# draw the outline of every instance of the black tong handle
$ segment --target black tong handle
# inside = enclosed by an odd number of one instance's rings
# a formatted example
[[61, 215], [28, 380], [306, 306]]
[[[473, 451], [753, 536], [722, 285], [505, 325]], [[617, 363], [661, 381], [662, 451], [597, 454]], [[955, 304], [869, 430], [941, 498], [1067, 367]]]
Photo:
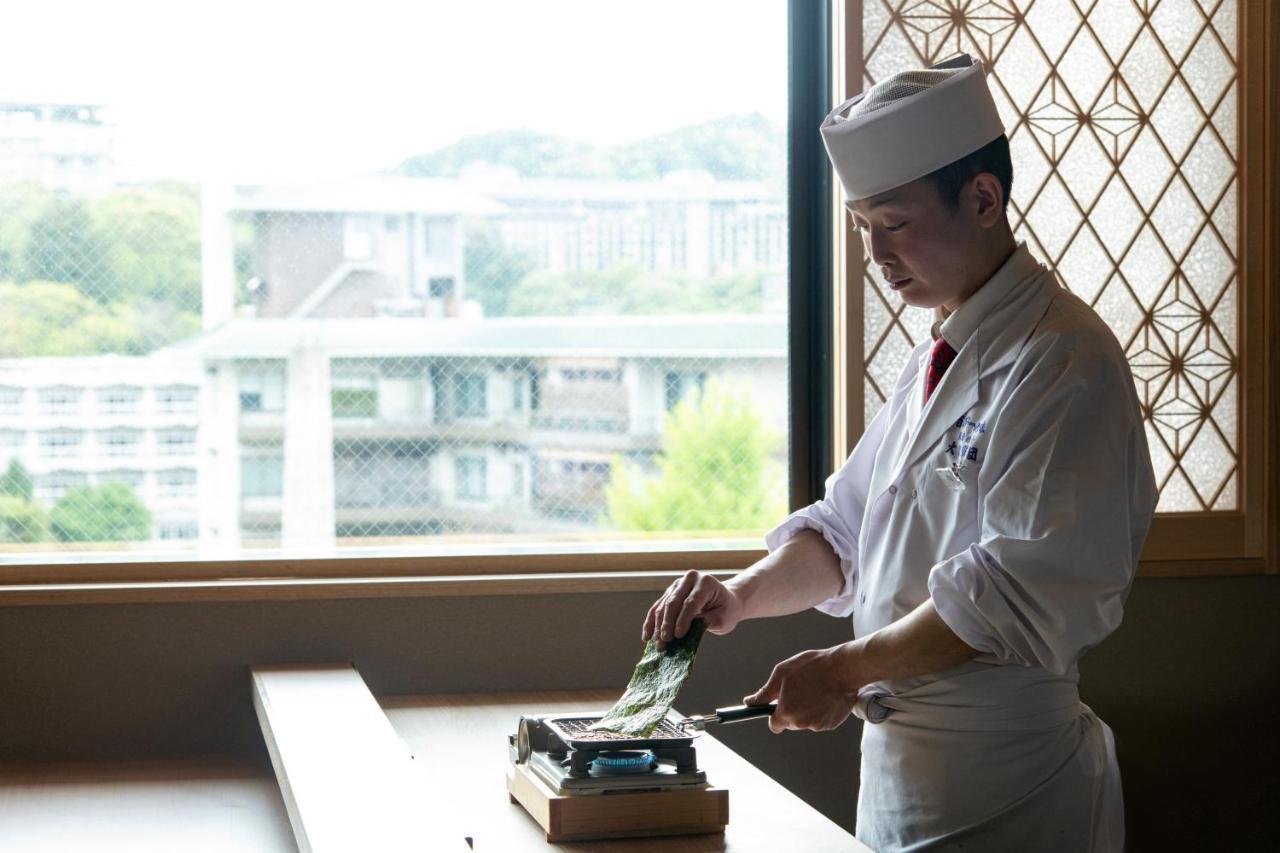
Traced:
[[760, 705], [739, 705], [716, 709], [715, 715], [720, 723], [726, 724], [759, 717], [772, 715], [776, 707], [776, 702]]

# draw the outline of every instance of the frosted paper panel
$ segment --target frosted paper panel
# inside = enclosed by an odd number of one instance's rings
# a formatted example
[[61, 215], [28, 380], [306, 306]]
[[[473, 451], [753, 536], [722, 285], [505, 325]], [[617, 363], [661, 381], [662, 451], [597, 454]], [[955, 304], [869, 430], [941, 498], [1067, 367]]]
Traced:
[[[1009, 213], [1017, 235], [1111, 326], [1129, 357], [1142, 406], [1161, 492], [1160, 511], [1232, 510], [1238, 507], [1237, 101], [1236, 64], [1238, 0], [1098, 0], [1095, 4], [1054, 0], [866, 0], [863, 4], [864, 85], [906, 68], [929, 65], [964, 51], [984, 61], [1011, 143], [1016, 175]], [[904, 307], [869, 265], [864, 285], [867, 308], [864, 355], [868, 419], [890, 393], [908, 347], [927, 336], [929, 314]]]

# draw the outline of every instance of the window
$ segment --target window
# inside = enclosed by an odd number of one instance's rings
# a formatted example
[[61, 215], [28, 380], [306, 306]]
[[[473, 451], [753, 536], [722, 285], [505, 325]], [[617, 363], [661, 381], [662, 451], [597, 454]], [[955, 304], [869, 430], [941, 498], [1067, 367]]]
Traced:
[[115, 457], [137, 454], [143, 431], [136, 429], [112, 429], [98, 433], [98, 442], [107, 456]]
[[483, 418], [487, 413], [487, 383], [485, 375], [475, 374], [464, 374], [457, 377], [455, 389], [456, 397], [456, 417], [461, 418]]
[[166, 386], [156, 389], [157, 408], [160, 413], [167, 414], [183, 414], [195, 412], [199, 391], [199, 386]]
[[521, 463], [511, 463], [511, 496], [517, 502], [521, 502], [525, 494], [525, 466]]
[[455, 296], [455, 281], [453, 277], [447, 276], [433, 276], [428, 281], [428, 295], [434, 299], [446, 299]]
[[25, 442], [25, 438], [24, 433], [18, 430], [6, 429], [0, 429], [0, 448], [4, 448], [9, 449], [22, 447]]
[[24, 393], [24, 389], [16, 387], [0, 386], [0, 415], [20, 415]]
[[78, 412], [82, 395], [82, 389], [62, 386], [49, 388], [43, 388], [38, 391], [38, 399], [41, 413], [47, 415], [57, 415], [74, 414]]
[[198, 523], [194, 521], [162, 521], [157, 524], [157, 538], [163, 541], [184, 540], [193, 540], [198, 538], [199, 534]]
[[525, 406], [525, 381], [522, 377], [517, 375], [512, 378], [512, 410], [518, 413], [523, 411]]
[[145, 481], [145, 475], [143, 471], [128, 469], [115, 469], [100, 473], [97, 479], [99, 484], [119, 484], [128, 486], [136, 492], [142, 487]]
[[197, 474], [194, 469], [165, 469], [156, 472], [157, 496], [162, 498], [193, 497], [196, 493]]
[[103, 414], [132, 414], [137, 412], [142, 393], [142, 389], [138, 387], [122, 386], [117, 386], [97, 390], [98, 407]]
[[[93, 400], [62, 403], [65, 417], [86, 416], [88, 423], [39, 423], [91, 431], [83, 466], [90, 475], [114, 464], [144, 469], [149, 482], [139, 493], [159, 536], [179, 487], [200, 513], [200, 547], [232, 556], [249, 547], [438, 549], [460, 541], [486, 547], [613, 548], [618, 541], [651, 539], [658, 545], [749, 530], [733, 547], [757, 547], [759, 532], [785, 512], [793, 479], [788, 284], [790, 250], [788, 4], [778, 0], [743, 7], [723, 0], [639, 16], [602, 4], [600, 24], [634, 35], [600, 57], [562, 21], [582, 18], [565, 0], [499, 0], [488, 8], [407, 6], [397, 32], [449, 32], [461, 55], [387, 49], [386, 35], [367, 14], [316, 13], [317, 28], [339, 28], [352, 49], [343, 68], [364, 101], [358, 123], [338, 109], [299, 124], [259, 68], [221, 63], [215, 33], [179, 56], [170, 76], [189, 81], [216, 68], [221, 98], [191, 115], [189, 99], [157, 98], [123, 65], [119, 100], [132, 106], [75, 155], [96, 157], [96, 186], [50, 162], [19, 176], [7, 203], [0, 258], [25, 258], [24, 248], [42, 240], [65, 251], [42, 266], [52, 278], [17, 273], [33, 299], [48, 280], [85, 318], [74, 330], [23, 335], [32, 345], [0, 362], [0, 387], [87, 388]], [[614, 483], [637, 486], [659, 476], [678, 436], [663, 436], [667, 368], [689, 374], [766, 414], [769, 441], [744, 443], [744, 467], [762, 472], [754, 487], [771, 514], [711, 521], [692, 509], [655, 533], [608, 503], [614, 457], [630, 466]], [[457, 107], [489, 97], [455, 61], [498, 38], [537, 94], [478, 119]], [[137, 62], [149, 46], [134, 27], [108, 21], [67, 73]], [[265, 21], [253, 36], [270, 42], [281, 67], [317, 67], [332, 59], [315, 39], [296, 39], [284, 21]], [[583, 490], [531, 500], [546, 460], [566, 451], [592, 453]], [[606, 135], [580, 108], [620, 89], [654, 94], [615, 116]], [[601, 70], [585, 79], [591, 91], [565, 92], [546, 57]], [[446, 89], [459, 97], [439, 102], [426, 137], [403, 106], [407, 97], [432, 100]], [[209, 150], [240, 180], [216, 194], [200, 191]], [[304, 76], [294, 94], [303, 101], [332, 98], [322, 81]], [[655, 78], [650, 53], [634, 42], [664, 43], [663, 74]], [[160, 471], [198, 470], [194, 484], [160, 482]], [[66, 204], [65, 218], [40, 217], [50, 196]], [[811, 211], [825, 208], [813, 182], [803, 187]], [[37, 23], [54, 33], [59, 19], [37, 9]], [[714, 476], [698, 467], [672, 475], [697, 481]], [[730, 93], [718, 68], [741, 68]], [[509, 512], [508, 494], [528, 494], [518, 513]], [[539, 144], [523, 127], [566, 143]], [[348, 381], [352, 364], [373, 383]]]
[[334, 418], [376, 418], [379, 413], [377, 386], [372, 383], [361, 387], [334, 387], [331, 391], [332, 414]]
[[278, 455], [245, 455], [241, 462], [241, 496], [247, 498], [280, 497], [283, 493], [283, 457]]
[[483, 457], [467, 456], [459, 456], [455, 460], [456, 494], [459, 499], [471, 501], [481, 501], [487, 499], [487, 459]]
[[349, 261], [368, 261], [372, 256], [372, 237], [369, 223], [364, 216], [348, 216], [343, 219], [343, 254], [345, 259]]
[[239, 383], [239, 401], [242, 412], [281, 412], [284, 408], [285, 382], [283, 373], [272, 371], [267, 372], [250, 372], [240, 376]]
[[158, 452], [162, 455], [166, 456], [191, 454], [195, 452], [196, 442], [196, 429], [167, 429], [157, 431], [156, 437]]
[[72, 489], [87, 485], [87, 475], [81, 472], [63, 471], [56, 471], [37, 476], [34, 483], [34, 495], [37, 500], [51, 504], [62, 498]]
[[705, 388], [707, 379], [705, 372], [666, 372], [664, 384], [665, 392], [665, 408], [669, 411], [681, 402], [703, 392]]
[[454, 223], [448, 220], [430, 219], [425, 222], [425, 252], [430, 259], [447, 260], [453, 257], [454, 251]]
[[47, 457], [66, 457], [75, 456], [80, 453], [83, 436], [82, 432], [73, 430], [53, 430], [39, 433], [39, 443], [42, 454]]

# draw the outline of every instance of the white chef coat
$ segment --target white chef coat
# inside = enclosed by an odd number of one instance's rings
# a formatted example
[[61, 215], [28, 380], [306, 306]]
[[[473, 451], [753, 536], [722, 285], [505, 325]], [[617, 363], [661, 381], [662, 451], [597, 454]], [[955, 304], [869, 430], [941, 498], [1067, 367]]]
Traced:
[[852, 616], [854, 636], [864, 636], [902, 618], [931, 596], [941, 617], [979, 656], [943, 674], [873, 684], [861, 692], [856, 713], [873, 724], [864, 726], [857, 832], [875, 850], [1108, 851], [1123, 848], [1122, 800], [1111, 732], [1078, 698], [1076, 660], [1117, 627], [1158, 496], [1130, 368], [1112, 332], [1085, 303], [1067, 291], [1020, 245], [995, 275], [940, 326], [957, 355], [927, 404], [922, 396], [932, 341], [914, 349], [888, 402], [874, 418], [846, 463], [826, 482], [826, 497], [792, 515], [765, 537], [771, 551], [805, 528], [820, 531], [839, 559], [845, 582], [838, 595], [817, 607], [835, 616]]

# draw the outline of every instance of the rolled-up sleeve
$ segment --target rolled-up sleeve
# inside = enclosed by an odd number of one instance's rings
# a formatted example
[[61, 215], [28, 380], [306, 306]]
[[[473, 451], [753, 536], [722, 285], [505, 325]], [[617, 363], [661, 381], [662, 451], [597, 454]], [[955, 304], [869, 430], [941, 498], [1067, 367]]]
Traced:
[[1085, 651], [1102, 640], [1118, 626], [1157, 498], [1145, 434], [1129, 374], [1122, 366], [1092, 353], [1083, 365], [1075, 352], [1063, 359], [1034, 365], [1012, 393], [992, 431], [980, 478], [984, 496], [981, 540], [931, 568], [928, 589], [942, 620], [969, 646], [1005, 662], [1040, 667], [1059, 674], [1069, 671]]
[[883, 439], [890, 406], [886, 404], [875, 417], [842, 467], [826, 480], [824, 498], [791, 514], [779, 525], [766, 534], [765, 543], [770, 552], [778, 549], [802, 530], [811, 529], [821, 533], [839, 560], [844, 581], [839, 594], [815, 606], [822, 612], [841, 617], [851, 615], [855, 606], [858, 569], [858, 544], [875, 455]]

